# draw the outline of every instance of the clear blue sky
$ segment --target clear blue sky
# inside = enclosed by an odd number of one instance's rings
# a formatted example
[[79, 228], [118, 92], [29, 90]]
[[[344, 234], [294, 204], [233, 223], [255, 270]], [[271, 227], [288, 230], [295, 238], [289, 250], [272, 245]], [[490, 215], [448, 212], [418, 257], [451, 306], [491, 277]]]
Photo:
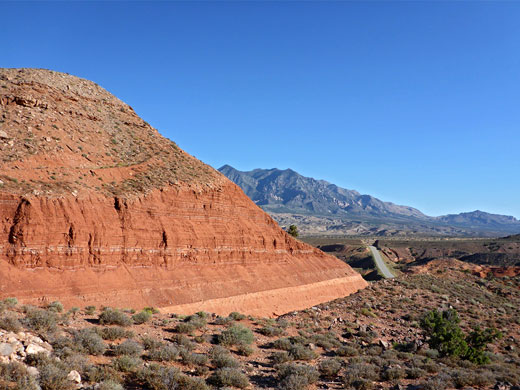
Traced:
[[147, 2], [56, 2], [0, 2], [2, 17], [2, 43], [0, 66], [50, 68], [93, 80], [132, 106], [137, 113], [188, 152], [217, 168], [227, 163], [239, 169], [289, 167], [306, 176], [318, 178], [389, 201], [414, 206], [433, 216], [477, 209], [520, 217], [520, 2], [274, 2]]

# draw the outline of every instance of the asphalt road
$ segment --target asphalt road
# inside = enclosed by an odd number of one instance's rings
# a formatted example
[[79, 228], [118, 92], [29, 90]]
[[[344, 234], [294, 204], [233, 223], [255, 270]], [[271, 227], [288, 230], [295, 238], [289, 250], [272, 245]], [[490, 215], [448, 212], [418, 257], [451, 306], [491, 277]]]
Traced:
[[369, 248], [375, 261], [377, 267], [385, 279], [386, 278], [394, 278], [395, 276], [390, 270], [384, 262], [378, 250], [373, 246], [369, 246]]

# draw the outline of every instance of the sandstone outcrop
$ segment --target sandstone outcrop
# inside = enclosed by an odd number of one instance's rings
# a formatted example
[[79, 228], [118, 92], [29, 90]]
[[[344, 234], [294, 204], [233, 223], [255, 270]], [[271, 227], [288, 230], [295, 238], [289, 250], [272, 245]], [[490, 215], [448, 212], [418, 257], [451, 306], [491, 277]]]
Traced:
[[156, 306], [174, 312], [206, 310], [224, 314], [234, 310], [263, 315], [279, 314], [343, 296], [366, 286], [366, 282], [346, 264], [287, 235], [235, 185], [218, 172], [183, 151], [136, 115], [131, 108], [92, 82], [52, 71], [29, 69], [1, 69], [0, 75], [0, 297], [15, 296], [26, 304], [60, 300], [66, 305], [98, 304], [129, 307]]

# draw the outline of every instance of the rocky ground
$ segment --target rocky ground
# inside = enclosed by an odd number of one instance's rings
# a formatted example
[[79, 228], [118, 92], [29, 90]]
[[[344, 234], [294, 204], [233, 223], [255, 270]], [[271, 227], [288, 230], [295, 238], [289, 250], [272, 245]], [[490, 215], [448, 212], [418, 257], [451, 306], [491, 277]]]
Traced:
[[[42, 390], [83, 388], [102, 389], [138, 388], [157, 390], [170, 389], [244, 388], [255, 389], [385, 389], [450, 389], [454, 388], [517, 389], [520, 382], [520, 277], [481, 278], [463, 270], [440, 267], [427, 273], [403, 274], [395, 280], [374, 282], [367, 288], [353, 295], [274, 319], [248, 317], [235, 312], [224, 318], [204, 312], [187, 317], [148, 312], [133, 314], [127, 310], [110, 310], [90, 307], [65, 311], [58, 302], [44, 308], [22, 306], [10, 300], [4, 302], [0, 320], [1, 388], [38, 389]], [[454, 308], [460, 316], [462, 330], [467, 333], [474, 328], [497, 328], [503, 335], [487, 347], [488, 364], [478, 365], [464, 359], [441, 355], [426, 342], [420, 319], [430, 310]]]

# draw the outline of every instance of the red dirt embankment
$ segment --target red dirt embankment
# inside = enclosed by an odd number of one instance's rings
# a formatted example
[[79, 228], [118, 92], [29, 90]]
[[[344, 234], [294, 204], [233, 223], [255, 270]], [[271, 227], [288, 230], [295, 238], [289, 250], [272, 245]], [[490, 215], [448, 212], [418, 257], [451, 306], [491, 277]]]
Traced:
[[0, 297], [15, 296], [27, 303], [59, 300], [68, 306], [89, 304], [128, 307], [158, 306], [172, 312], [209, 310], [222, 314], [235, 310], [258, 315], [280, 314], [344, 296], [366, 286], [366, 282], [346, 264], [289, 236], [236, 186], [214, 170], [181, 150], [136, 115], [132, 109], [93, 83], [60, 73], [40, 70], [11, 70], [0, 70]]

